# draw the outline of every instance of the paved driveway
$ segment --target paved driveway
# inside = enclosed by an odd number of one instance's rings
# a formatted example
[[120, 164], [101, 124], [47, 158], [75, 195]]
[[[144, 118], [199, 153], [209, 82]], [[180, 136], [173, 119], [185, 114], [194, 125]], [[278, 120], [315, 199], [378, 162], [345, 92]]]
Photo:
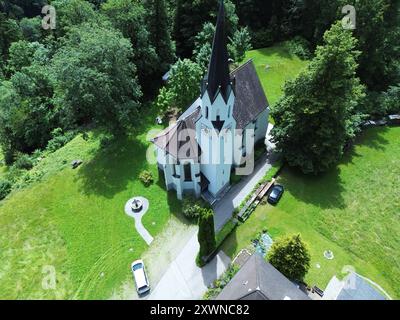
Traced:
[[218, 254], [212, 261], [202, 268], [197, 267], [195, 262], [197, 254], [199, 250], [199, 245], [197, 239], [197, 233], [192, 237], [178, 256], [170, 265], [168, 269], [156, 287], [151, 293], [148, 299], [153, 300], [196, 300], [201, 299], [207, 290], [208, 286], [224, 272], [230, 264], [231, 260], [226, 254], [221, 251]]
[[215, 228], [218, 232], [224, 225], [232, 216], [234, 209], [239, 206], [242, 202], [264, 176], [271, 167], [275, 160], [275, 156], [273, 153], [274, 145], [269, 142], [270, 138], [270, 130], [274, 127], [270, 123], [267, 134], [268, 154], [263, 156], [255, 165], [254, 172], [250, 175], [242, 178], [240, 182], [233, 186], [223, 198], [214, 204], [213, 208], [215, 214], [214, 218], [215, 224]]

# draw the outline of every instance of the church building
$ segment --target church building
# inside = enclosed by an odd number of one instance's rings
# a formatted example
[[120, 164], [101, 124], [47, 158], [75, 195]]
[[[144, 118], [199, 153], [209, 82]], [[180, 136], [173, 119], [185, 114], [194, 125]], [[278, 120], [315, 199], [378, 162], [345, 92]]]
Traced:
[[169, 127], [152, 140], [156, 148], [158, 166], [165, 179], [167, 190], [175, 189], [180, 200], [186, 194], [191, 194], [197, 197], [201, 196], [211, 203], [220, 197], [229, 186], [231, 174], [235, 169], [246, 166], [246, 162], [253, 154], [255, 142], [265, 141], [268, 125], [269, 105], [252, 60], [245, 63], [231, 73], [229, 67], [226, 32], [225, 27], [225, 13], [223, 1], [221, 1], [208, 71], [200, 85], [201, 94], [185, 112], [178, 118], [177, 122]]

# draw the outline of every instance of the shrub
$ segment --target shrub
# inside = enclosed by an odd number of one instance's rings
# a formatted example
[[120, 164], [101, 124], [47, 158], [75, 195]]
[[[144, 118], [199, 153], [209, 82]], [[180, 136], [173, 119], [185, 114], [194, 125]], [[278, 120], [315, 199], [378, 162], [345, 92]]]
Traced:
[[193, 219], [198, 218], [202, 208], [207, 207], [207, 205], [204, 201], [196, 199], [192, 197], [185, 197], [183, 200], [182, 207], [182, 211], [185, 217], [189, 219]]
[[272, 30], [266, 28], [251, 32], [251, 36], [252, 42], [251, 40], [252, 46], [255, 50], [256, 49], [267, 47], [273, 45], [274, 41], [274, 38]]
[[52, 134], [52, 139], [48, 141], [47, 145], [46, 150], [50, 152], [54, 152], [62, 147], [74, 138], [74, 133], [72, 132], [66, 132], [65, 134], [61, 128], [57, 128], [52, 131], [51, 136]]
[[140, 173], [139, 178], [146, 187], [150, 186], [153, 182], [154, 181], [152, 173], [149, 171], [145, 170]]
[[8, 180], [0, 180], [0, 200], [4, 199], [11, 191], [12, 185]]
[[300, 281], [304, 278], [310, 267], [310, 255], [307, 246], [301, 239], [300, 234], [289, 237], [279, 239], [273, 243], [269, 252], [268, 257], [269, 262], [278, 270], [288, 278], [292, 280]]
[[19, 156], [15, 162], [14, 165], [16, 168], [21, 169], [30, 170], [33, 166], [34, 165], [32, 160], [28, 155], [24, 154], [23, 154]]
[[304, 60], [311, 59], [312, 55], [309, 42], [305, 39], [299, 36], [296, 36], [296, 37], [289, 41], [287, 41], [287, 45], [290, 53], [296, 55], [301, 59]]
[[211, 300], [217, 296], [232, 279], [240, 269], [236, 264], [231, 264], [227, 270], [223, 273], [219, 279], [215, 280], [212, 287], [208, 289], [206, 293], [204, 295], [204, 299], [207, 300]]
[[198, 240], [200, 245], [200, 249], [199, 253], [197, 257], [197, 263], [200, 267], [204, 266], [206, 262], [206, 258], [212, 254], [216, 248], [216, 244], [214, 224], [214, 215], [212, 209], [201, 208], [203, 209], [200, 212], [199, 219], [199, 223]]

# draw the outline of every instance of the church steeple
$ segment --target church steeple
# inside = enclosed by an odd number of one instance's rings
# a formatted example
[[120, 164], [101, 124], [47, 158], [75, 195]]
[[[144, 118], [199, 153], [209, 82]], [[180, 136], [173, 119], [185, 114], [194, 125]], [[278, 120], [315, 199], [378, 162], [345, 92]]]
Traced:
[[215, 34], [214, 36], [212, 52], [207, 75], [204, 80], [202, 91], [202, 95], [207, 91], [212, 102], [213, 102], [220, 91], [226, 103], [232, 90], [229, 71], [229, 67], [226, 35], [225, 26], [225, 14], [224, 1], [221, 0], [218, 14]]

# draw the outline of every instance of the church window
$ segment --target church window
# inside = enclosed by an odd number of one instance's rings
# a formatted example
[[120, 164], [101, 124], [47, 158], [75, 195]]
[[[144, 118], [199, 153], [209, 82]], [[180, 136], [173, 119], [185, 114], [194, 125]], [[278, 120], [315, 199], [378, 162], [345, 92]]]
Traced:
[[206, 116], [205, 114], [206, 119], [208, 119], [209, 111], [208, 107], [206, 107]]
[[191, 165], [190, 163], [186, 163], [185, 165], [184, 163], [184, 169], [185, 181], [192, 181], [191, 172]]

